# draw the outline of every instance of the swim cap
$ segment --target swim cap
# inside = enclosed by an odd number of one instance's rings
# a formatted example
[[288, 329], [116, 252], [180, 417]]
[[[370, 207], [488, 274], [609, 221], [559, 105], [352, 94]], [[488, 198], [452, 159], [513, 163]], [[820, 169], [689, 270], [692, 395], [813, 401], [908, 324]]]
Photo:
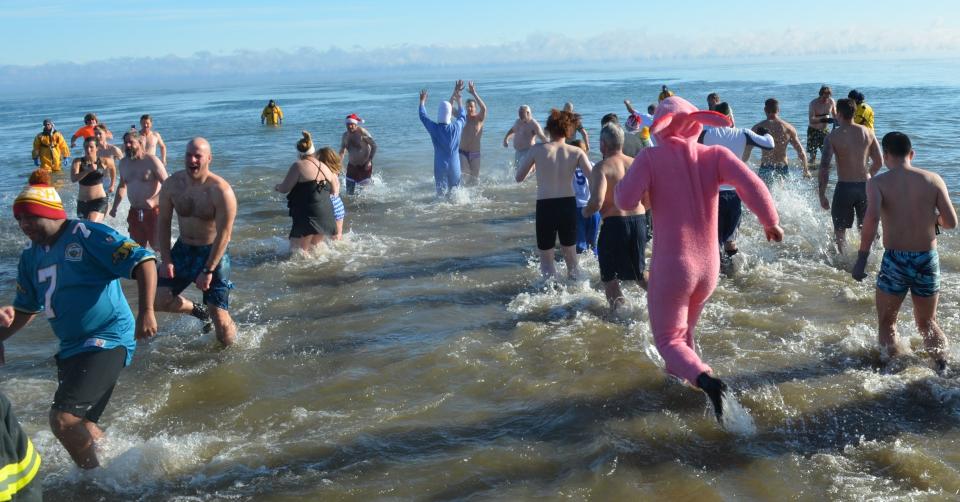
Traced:
[[355, 125], [363, 124], [364, 120], [354, 113], [349, 115], [346, 118], [346, 124], [357, 124]]
[[[15, 218], [23, 214], [28, 214], [49, 219], [68, 219], [62, 201], [56, 189], [46, 183], [31, 183], [18, 195], [13, 205], [13, 210]], [[35, 172], [31, 177], [30, 181], [49, 181], [49, 175], [38, 174]]]
[[447, 101], [442, 101], [438, 107], [438, 115], [437, 122], [441, 124], [448, 124], [451, 122], [452, 112], [452, 105]]

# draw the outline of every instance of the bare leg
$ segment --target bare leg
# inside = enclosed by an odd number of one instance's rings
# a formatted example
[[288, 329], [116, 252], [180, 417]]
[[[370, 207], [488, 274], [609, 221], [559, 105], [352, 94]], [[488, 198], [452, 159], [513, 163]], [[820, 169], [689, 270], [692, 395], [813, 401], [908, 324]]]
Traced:
[[897, 343], [896, 322], [898, 315], [904, 296], [891, 295], [877, 288], [876, 293], [876, 306], [878, 318], [878, 328], [879, 342], [882, 350], [886, 350], [888, 356], [892, 358], [898, 355], [899, 351]]
[[924, 340], [924, 345], [928, 353], [938, 362], [946, 360], [947, 339], [936, 321], [936, 312], [938, 301], [938, 293], [928, 297], [921, 297], [916, 295], [912, 295], [914, 310], [914, 316], [917, 327]]
[[551, 278], [555, 276], [556, 272], [554, 261], [554, 249], [544, 250], [538, 249], [538, 253], [540, 261], [540, 268], [541, 276], [545, 278]]
[[295, 252], [304, 252], [308, 251], [310, 242], [308, 236], [303, 238], [290, 238], [290, 250], [292, 255]]
[[344, 221], [345, 220], [341, 219], [340, 220], [336, 220], [336, 235], [333, 236], [333, 240], [338, 240], [336, 241], [342, 240], [343, 236], [343, 227]]
[[571, 279], [576, 279], [581, 275], [578, 266], [578, 257], [576, 253], [576, 245], [572, 246], [561, 246], [561, 250], [567, 269], [567, 276]]
[[845, 234], [846, 230], [841, 228], [842, 229], [835, 229], [835, 239], [837, 250], [840, 255], [844, 255], [845, 239]]
[[[99, 465], [94, 446], [94, 441], [103, 434], [96, 425], [84, 419], [62, 411], [51, 409], [49, 416], [49, 420], [52, 432], [68, 452], [76, 465], [84, 469], [92, 469], [100, 466]], [[91, 427], [99, 434], [91, 434]]]
[[159, 287], [155, 296], [154, 307], [155, 310], [163, 312], [187, 314], [192, 313], [193, 309], [193, 302], [186, 299], [179, 295], [173, 295], [169, 288]]
[[612, 310], [616, 310], [621, 305], [625, 304], [625, 299], [621, 289], [619, 280], [615, 278], [611, 281], [603, 282], [605, 295]]
[[100, 212], [92, 211], [94, 212], [89, 212], [86, 217], [87, 220], [94, 222], [101, 222], [104, 218], [104, 214]]
[[211, 304], [208, 304], [210, 315], [214, 325], [218, 341], [224, 346], [228, 346], [235, 343], [237, 328], [228, 311]]

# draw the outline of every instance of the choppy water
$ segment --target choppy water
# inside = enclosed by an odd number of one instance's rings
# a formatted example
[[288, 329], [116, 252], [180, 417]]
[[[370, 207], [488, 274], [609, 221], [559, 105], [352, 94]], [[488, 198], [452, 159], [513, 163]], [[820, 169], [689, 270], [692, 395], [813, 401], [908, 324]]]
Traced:
[[[161, 336], [138, 349], [104, 416], [103, 469], [80, 474], [47, 428], [46, 413], [55, 387], [54, 338], [41, 320], [8, 341], [0, 389], [9, 396], [44, 458], [44, 483], [50, 500], [400, 500], [404, 499], [743, 500], [942, 500], [960, 493], [960, 381], [936, 376], [917, 355], [892, 368], [880, 369], [871, 284], [851, 281], [847, 262], [828, 253], [832, 225], [807, 181], [774, 191], [787, 237], [779, 246], [765, 242], [754, 216], [744, 217], [736, 278], [722, 280], [698, 327], [704, 358], [736, 389], [725, 430], [717, 426], [702, 394], [665, 377], [649, 333], [643, 292], [630, 288], [630, 306], [619, 316], [608, 315], [594, 258], [583, 259], [589, 283], [541, 283], [538, 278], [533, 235], [534, 183], [514, 184], [509, 165], [512, 153], [499, 145], [520, 103], [529, 103], [541, 121], [549, 107], [573, 101], [594, 133], [604, 112], [622, 113], [624, 97], [639, 105], [654, 100], [662, 82], [700, 106], [711, 90], [732, 104], [740, 126], [760, 121], [765, 97], [780, 98], [784, 117], [805, 131], [806, 106], [824, 80], [841, 96], [857, 86], [876, 110], [878, 133], [900, 128], [914, 137], [918, 166], [936, 168], [956, 191], [960, 159], [956, 146], [960, 89], [942, 76], [960, 74], [958, 61], [885, 61], [661, 67], [628, 70], [496, 72], [274, 86], [7, 98], [0, 109], [0, 199], [6, 212], [30, 167], [29, 145], [43, 117], [52, 117], [69, 136], [89, 110], [118, 132], [148, 112], [170, 147], [171, 168], [178, 169], [186, 139], [200, 133], [214, 144], [214, 170], [232, 182], [241, 204], [232, 246], [236, 289], [231, 302], [240, 330], [239, 344], [224, 351], [191, 320], [161, 314]], [[379, 142], [377, 185], [348, 203], [348, 237], [325, 252], [285, 261], [289, 220], [282, 197], [271, 191], [288, 167], [300, 128], [310, 129], [320, 143], [338, 143], [343, 115], [358, 112]], [[458, 78], [474, 78], [490, 109], [484, 140], [483, 183], [448, 202], [434, 202], [430, 141], [416, 119], [417, 90], [428, 86], [434, 105]], [[940, 240], [943, 278], [939, 321], [952, 340], [960, 325], [957, 236], [949, 232]], [[0, 222], [0, 298], [12, 299], [16, 258], [25, 239], [9, 218]], [[288, 116], [282, 129], [260, 128], [259, 110], [268, 98], [276, 98]], [[898, 328], [915, 348], [921, 342], [910, 320], [908, 299]], [[68, 183], [62, 191], [69, 213], [75, 208], [76, 189]]]

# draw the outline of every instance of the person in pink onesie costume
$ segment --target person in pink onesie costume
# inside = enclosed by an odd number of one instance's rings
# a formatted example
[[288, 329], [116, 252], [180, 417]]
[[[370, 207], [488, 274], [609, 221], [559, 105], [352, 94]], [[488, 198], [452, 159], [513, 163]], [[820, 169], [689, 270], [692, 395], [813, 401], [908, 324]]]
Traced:
[[727, 387], [722, 381], [711, 376], [712, 369], [702, 361], [695, 350], [694, 329], [705, 303], [716, 287], [720, 265], [717, 235], [718, 188], [722, 183], [734, 186], [743, 201], [764, 226], [767, 239], [780, 242], [783, 235], [773, 201], [764, 183], [738, 158], [723, 146], [706, 146], [696, 142], [703, 125], [730, 127], [732, 123], [725, 115], [710, 111], [700, 111], [684, 99], [674, 96], [663, 100], [657, 108], [651, 130], [657, 145], [640, 151], [627, 173], [615, 188], [615, 204], [622, 208], [633, 208], [647, 192], [657, 221], [647, 294], [650, 323], [657, 349], [664, 360], [668, 372], [701, 388], [712, 401], [718, 422], [722, 415], [722, 398]]

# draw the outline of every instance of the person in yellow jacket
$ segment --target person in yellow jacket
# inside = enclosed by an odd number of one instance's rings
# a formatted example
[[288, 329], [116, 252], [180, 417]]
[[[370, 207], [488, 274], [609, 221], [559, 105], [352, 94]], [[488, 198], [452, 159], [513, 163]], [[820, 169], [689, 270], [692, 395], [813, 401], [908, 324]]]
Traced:
[[0, 447], [0, 474], [0, 501], [29, 502], [42, 502], [42, 485], [39, 470], [41, 463], [41, 458], [28, 436], [22, 429], [12, 409], [11, 403], [6, 396], [0, 393]]
[[261, 113], [261, 123], [273, 126], [276, 126], [282, 124], [283, 117], [283, 113], [280, 107], [276, 104], [274, 100], [270, 100]]
[[70, 157], [70, 150], [64, 138], [60, 132], [55, 129], [54, 125], [50, 119], [43, 120], [43, 131], [36, 136], [33, 143], [32, 156], [35, 165], [50, 171], [60, 171], [62, 163], [65, 159]]
[[871, 106], [864, 102], [865, 98], [864, 94], [855, 89], [849, 92], [848, 97], [856, 103], [856, 108], [853, 121], [856, 124], [862, 125], [872, 131], [870, 132], [875, 132], [874, 123], [874, 112]]

